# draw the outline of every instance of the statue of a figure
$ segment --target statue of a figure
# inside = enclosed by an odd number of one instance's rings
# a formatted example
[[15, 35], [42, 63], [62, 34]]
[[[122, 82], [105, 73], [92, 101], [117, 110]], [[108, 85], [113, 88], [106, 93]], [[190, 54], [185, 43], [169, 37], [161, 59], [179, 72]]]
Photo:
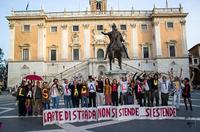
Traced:
[[112, 27], [112, 31], [107, 33], [102, 32], [102, 34], [107, 35], [108, 35], [108, 36], [110, 40], [110, 42], [108, 46], [107, 45], [107, 49], [106, 54], [104, 59], [106, 60], [107, 56], [108, 55], [110, 62], [110, 70], [112, 70], [112, 66], [111, 62], [115, 63], [114, 62], [114, 58], [117, 58], [118, 59], [120, 70], [121, 68], [122, 70], [121, 65], [122, 52], [126, 52], [125, 53], [127, 57], [128, 58], [129, 58], [128, 55], [126, 48], [122, 42], [124, 42], [125, 41], [122, 36], [120, 32], [117, 29], [115, 24], [113, 24]]

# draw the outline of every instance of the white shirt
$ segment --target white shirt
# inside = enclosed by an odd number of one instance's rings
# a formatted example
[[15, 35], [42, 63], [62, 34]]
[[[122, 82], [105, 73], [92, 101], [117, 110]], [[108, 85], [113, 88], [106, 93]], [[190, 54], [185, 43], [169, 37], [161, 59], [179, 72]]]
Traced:
[[63, 86], [64, 95], [70, 96], [71, 94], [71, 89], [69, 89], [68, 84], [64, 83], [63, 82], [62, 88]]
[[53, 86], [51, 88], [51, 97], [55, 97], [60, 96], [60, 94], [58, 90], [58, 89], [54, 83]]
[[126, 93], [128, 89], [128, 82], [126, 80], [125, 82], [121, 81], [120, 84], [120, 89], [122, 93]]
[[95, 83], [93, 80], [92, 82], [88, 82], [88, 86], [89, 92], [94, 93], [92, 92], [96, 92], [96, 88]]
[[147, 80], [144, 85], [145, 91], [149, 91], [150, 90]]
[[166, 80], [164, 83], [163, 80], [160, 80], [160, 85], [161, 93], [167, 94], [168, 92], [169, 94], [169, 90], [170, 80]]

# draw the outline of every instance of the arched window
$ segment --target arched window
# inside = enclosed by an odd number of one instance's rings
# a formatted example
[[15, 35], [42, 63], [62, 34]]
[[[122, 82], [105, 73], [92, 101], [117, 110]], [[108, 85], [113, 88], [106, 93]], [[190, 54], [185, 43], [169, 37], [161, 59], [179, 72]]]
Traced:
[[99, 49], [97, 52], [97, 59], [99, 60], [103, 60], [104, 58], [104, 53], [103, 49]]

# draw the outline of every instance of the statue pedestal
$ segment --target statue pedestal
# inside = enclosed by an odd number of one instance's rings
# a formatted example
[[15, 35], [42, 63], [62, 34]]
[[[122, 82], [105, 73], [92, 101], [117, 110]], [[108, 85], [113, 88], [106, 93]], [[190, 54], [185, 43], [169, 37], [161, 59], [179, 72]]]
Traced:
[[129, 73], [125, 70], [111, 70], [106, 72], [105, 71], [105, 75], [109, 78], [115, 79], [119, 79], [121, 77], [126, 75], [127, 74]]

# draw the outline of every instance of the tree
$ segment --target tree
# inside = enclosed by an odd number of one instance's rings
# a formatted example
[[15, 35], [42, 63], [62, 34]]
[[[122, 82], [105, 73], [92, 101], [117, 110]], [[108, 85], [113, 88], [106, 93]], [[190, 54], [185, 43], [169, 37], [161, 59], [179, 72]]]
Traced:
[[3, 89], [1, 90], [5, 90], [7, 86], [7, 73], [8, 69], [7, 62], [4, 58], [3, 60], [4, 55], [3, 51], [0, 47], [0, 81]]

